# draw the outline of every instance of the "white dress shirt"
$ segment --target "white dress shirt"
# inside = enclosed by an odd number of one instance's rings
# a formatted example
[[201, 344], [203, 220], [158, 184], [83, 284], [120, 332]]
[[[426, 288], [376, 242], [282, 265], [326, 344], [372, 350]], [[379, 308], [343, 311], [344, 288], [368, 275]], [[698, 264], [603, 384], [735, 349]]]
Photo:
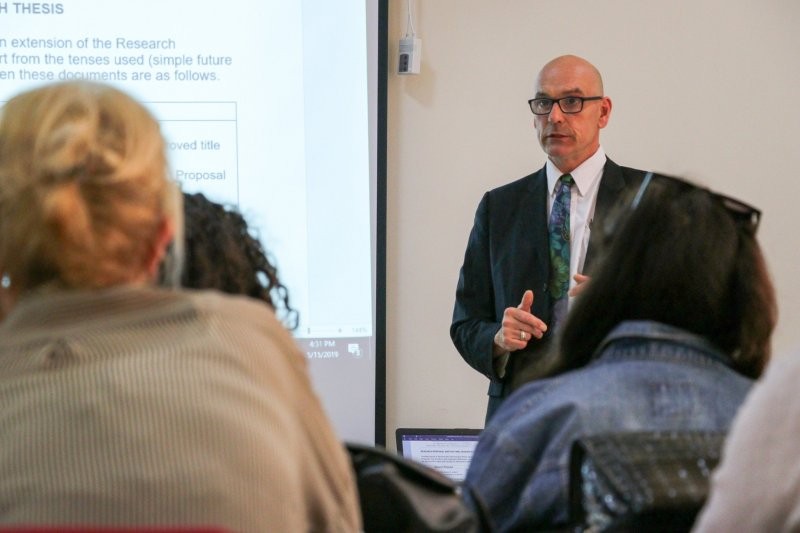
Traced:
[[[574, 181], [571, 191], [570, 200], [570, 289], [575, 286], [575, 281], [571, 278], [577, 273], [582, 273], [590, 236], [591, 228], [600, 180], [607, 159], [603, 148], [599, 147], [595, 153], [570, 173]], [[549, 193], [548, 202], [548, 220], [554, 203], [556, 186], [560, 177], [564, 174], [548, 159], [546, 163], [546, 169]]]

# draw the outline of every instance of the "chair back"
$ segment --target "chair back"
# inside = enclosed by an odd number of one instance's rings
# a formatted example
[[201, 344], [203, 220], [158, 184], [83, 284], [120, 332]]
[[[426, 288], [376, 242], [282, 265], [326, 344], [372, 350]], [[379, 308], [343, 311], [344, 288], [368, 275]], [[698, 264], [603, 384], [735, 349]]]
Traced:
[[689, 531], [708, 495], [711, 472], [719, 463], [725, 436], [725, 432], [689, 431], [616, 433], [591, 436], [575, 440], [570, 453], [569, 498], [570, 521], [578, 527], [599, 531], [668, 531], [672, 532]]

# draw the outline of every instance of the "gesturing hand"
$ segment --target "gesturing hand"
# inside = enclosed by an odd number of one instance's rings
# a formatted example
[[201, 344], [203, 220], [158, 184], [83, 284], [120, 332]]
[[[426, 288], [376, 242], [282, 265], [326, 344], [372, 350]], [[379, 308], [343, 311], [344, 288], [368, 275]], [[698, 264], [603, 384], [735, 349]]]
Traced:
[[533, 290], [526, 290], [519, 305], [515, 307], [507, 307], [504, 312], [501, 327], [495, 335], [494, 340], [495, 345], [500, 349], [499, 353], [516, 351], [525, 348], [532, 337], [541, 339], [548, 326], [541, 320], [531, 313], [534, 297]]
[[573, 287], [568, 293], [570, 297], [574, 297], [582, 293], [585, 289], [590, 278], [587, 276], [582, 274], [576, 273], [573, 277], [576, 283]]

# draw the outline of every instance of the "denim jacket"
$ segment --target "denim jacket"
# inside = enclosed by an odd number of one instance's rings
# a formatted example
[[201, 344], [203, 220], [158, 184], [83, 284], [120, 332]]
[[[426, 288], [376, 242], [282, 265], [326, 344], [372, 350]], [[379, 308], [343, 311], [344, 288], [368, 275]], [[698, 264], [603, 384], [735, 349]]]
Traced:
[[507, 398], [481, 435], [463, 486], [465, 500], [473, 509], [482, 508], [495, 531], [527, 530], [556, 527], [567, 523], [568, 456], [571, 444], [577, 437], [605, 432], [655, 430], [726, 430], [754, 381], [732, 370], [730, 358], [702, 337], [674, 327], [652, 321], [626, 321], [615, 327], [603, 341], [590, 364], [583, 368], [525, 385]]

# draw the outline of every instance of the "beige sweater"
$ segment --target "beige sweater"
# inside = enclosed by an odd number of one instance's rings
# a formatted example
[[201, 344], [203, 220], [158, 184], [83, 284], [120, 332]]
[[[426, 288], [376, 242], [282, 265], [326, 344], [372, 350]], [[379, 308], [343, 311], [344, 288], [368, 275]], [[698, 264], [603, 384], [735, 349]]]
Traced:
[[241, 532], [357, 531], [361, 528], [355, 484], [348, 459], [311, 387], [304, 358], [270, 310], [258, 301], [207, 292], [181, 292], [127, 287], [108, 290], [40, 293], [24, 297], [0, 328], [0, 524], [205, 525]]
[[709, 497], [694, 526], [694, 533], [772, 533], [800, 531], [800, 396], [800, 353], [796, 350], [773, 358], [764, 374], [753, 388], [737, 414], [726, 440], [721, 462], [713, 473]]

